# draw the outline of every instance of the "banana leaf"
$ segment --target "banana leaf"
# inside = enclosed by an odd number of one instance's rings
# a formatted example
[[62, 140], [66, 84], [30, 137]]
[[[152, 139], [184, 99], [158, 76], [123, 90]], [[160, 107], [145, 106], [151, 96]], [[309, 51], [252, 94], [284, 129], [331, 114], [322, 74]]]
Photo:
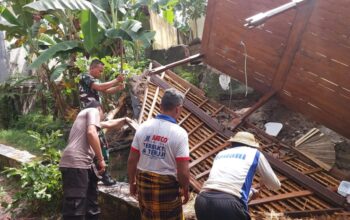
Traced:
[[111, 23], [109, 20], [107, 15], [105, 11], [97, 6], [87, 1], [83, 0], [38, 0], [40, 1], [33, 2], [24, 6], [24, 8], [37, 11], [39, 11], [60, 10], [64, 12], [66, 9], [75, 10], [89, 10], [95, 15], [98, 20], [100, 25], [104, 28], [109, 27]]
[[45, 63], [51, 59], [57, 56], [57, 54], [61, 52], [65, 52], [82, 46], [80, 42], [78, 41], [64, 41], [53, 46], [46, 50], [31, 64], [29, 66], [30, 69], [35, 69], [39, 67], [41, 65]]

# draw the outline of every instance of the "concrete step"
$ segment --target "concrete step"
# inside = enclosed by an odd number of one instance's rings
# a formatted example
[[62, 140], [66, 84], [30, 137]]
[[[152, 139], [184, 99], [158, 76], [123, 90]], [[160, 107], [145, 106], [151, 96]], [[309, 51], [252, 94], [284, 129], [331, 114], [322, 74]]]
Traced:
[[20, 164], [28, 162], [35, 158], [35, 155], [33, 155], [26, 151], [19, 150], [7, 145], [0, 144], [0, 170], [3, 170], [5, 166], [6, 167], [16, 167], [20, 166]]

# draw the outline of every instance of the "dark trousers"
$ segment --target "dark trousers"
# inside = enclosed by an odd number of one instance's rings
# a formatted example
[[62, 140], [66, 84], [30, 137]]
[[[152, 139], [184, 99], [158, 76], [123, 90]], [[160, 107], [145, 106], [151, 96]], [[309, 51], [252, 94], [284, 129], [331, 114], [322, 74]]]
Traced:
[[195, 208], [196, 216], [198, 220], [217, 220], [221, 219], [230, 220], [250, 220], [250, 217], [244, 205], [240, 200], [240, 199], [230, 194], [225, 193], [217, 191], [207, 191], [199, 193], [195, 201]]
[[64, 197], [63, 198], [63, 205], [62, 214], [64, 220], [97, 220], [99, 215], [100, 211], [97, 200], [98, 198], [97, 184], [98, 180], [92, 169], [63, 168], [60, 168], [62, 174], [63, 186]]

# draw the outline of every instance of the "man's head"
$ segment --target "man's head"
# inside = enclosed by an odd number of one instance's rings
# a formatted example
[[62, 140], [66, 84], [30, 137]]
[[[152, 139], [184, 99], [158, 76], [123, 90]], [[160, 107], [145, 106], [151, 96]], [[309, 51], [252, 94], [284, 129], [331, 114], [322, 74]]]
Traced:
[[164, 94], [161, 100], [161, 102], [160, 109], [162, 113], [166, 114], [175, 118], [176, 119], [180, 116], [184, 99], [184, 95], [177, 90], [172, 88], [170, 89], [165, 90]]
[[102, 72], [103, 72], [104, 66], [104, 65], [100, 60], [96, 59], [92, 60], [92, 61], [90, 65], [90, 69], [89, 72], [93, 77], [98, 78], [100, 77]]
[[99, 110], [100, 116], [100, 117], [101, 122], [104, 118], [104, 114], [101, 103], [100, 102], [95, 100], [91, 100], [86, 106], [85, 108], [97, 108]]
[[247, 132], [242, 131], [238, 132], [227, 141], [235, 143], [240, 143], [251, 147], [258, 148], [259, 148], [259, 144], [256, 140], [253, 134], [252, 134], [248, 132]]

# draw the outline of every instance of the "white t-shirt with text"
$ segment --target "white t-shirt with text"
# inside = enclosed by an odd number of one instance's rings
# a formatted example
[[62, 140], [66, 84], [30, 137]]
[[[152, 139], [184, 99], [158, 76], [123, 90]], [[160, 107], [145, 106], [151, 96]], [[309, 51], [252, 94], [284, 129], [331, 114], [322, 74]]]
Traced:
[[167, 120], [165, 115], [165, 119], [155, 118], [149, 120], [140, 125], [135, 134], [131, 148], [131, 150], [138, 152], [140, 154], [140, 158], [137, 167], [139, 170], [153, 172], [162, 175], [172, 175], [176, 177], [176, 161], [185, 160], [190, 160], [189, 154], [188, 135], [184, 129], [175, 123], [171, 122], [171, 120]]

